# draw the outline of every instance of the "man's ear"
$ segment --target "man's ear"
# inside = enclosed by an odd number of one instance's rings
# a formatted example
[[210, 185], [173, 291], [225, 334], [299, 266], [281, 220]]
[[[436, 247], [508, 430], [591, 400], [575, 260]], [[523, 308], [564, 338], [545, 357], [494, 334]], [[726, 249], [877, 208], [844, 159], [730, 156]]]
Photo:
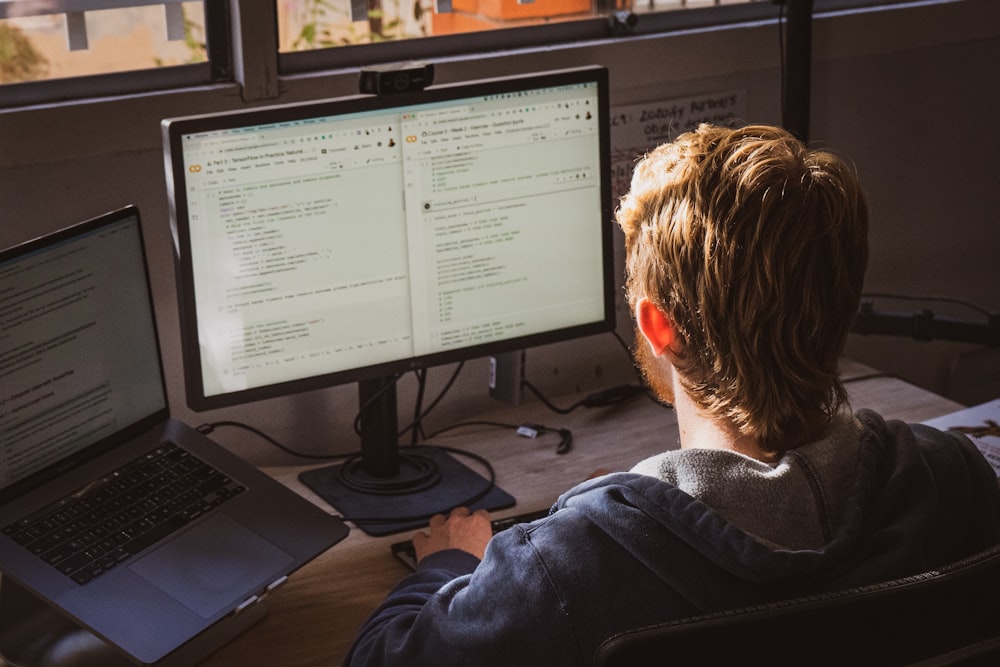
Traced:
[[672, 320], [657, 307], [652, 301], [645, 297], [641, 297], [636, 301], [635, 316], [638, 327], [650, 346], [655, 356], [662, 356], [676, 340], [676, 330]]

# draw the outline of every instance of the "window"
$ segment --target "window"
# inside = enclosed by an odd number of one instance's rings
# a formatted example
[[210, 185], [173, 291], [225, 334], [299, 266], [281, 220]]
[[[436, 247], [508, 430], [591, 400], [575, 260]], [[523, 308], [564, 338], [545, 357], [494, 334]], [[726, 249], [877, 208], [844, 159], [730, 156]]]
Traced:
[[113, 2], [93, 2], [94, 9], [86, 11], [58, 11], [71, 6], [69, 2], [26, 3], [6, 2], [0, 4], [0, 43], [4, 44], [0, 56], [0, 81], [6, 83], [107, 73], [193, 63], [206, 61], [203, 2], [161, 1], [157, 4], [132, 3], [137, 6], [115, 7]]
[[617, 12], [629, 11], [637, 14], [731, 4], [741, 4], [771, 0], [650, 0], [636, 4], [629, 0], [278, 0], [279, 50], [284, 53], [321, 48], [376, 43], [386, 41], [489, 31], [608, 17]]
[[[332, 69], [540, 47], [633, 34], [649, 34], [773, 18], [781, 5], [801, 1], [820, 10], [895, 3], [904, 0], [0, 0], [0, 108], [234, 80], [243, 87], [245, 99], [260, 100], [277, 96], [277, 76]], [[235, 34], [240, 44], [230, 47]]]
[[904, 0], [272, 0], [276, 7], [278, 71], [283, 76], [323, 70], [364, 66], [543, 47], [634, 35], [648, 35], [681, 30], [709, 28], [748, 21], [771, 20], [784, 10], [776, 5], [794, 2], [840, 7], [899, 2]]
[[[230, 68], [226, 30], [228, 9], [225, 2], [193, 0], [54, 0], [0, 0], [0, 106], [147, 90], [215, 81], [225, 78]], [[209, 34], [214, 23], [216, 34]]]

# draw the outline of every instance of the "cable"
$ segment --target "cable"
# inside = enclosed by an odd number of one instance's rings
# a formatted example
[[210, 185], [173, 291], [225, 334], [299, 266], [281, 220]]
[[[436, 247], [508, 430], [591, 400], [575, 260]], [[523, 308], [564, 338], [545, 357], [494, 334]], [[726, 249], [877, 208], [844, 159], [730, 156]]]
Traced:
[[634, 365], [634, 356], [632, 347], [626, 342], [616, 330], [612, 330], [612, 334], [619, 343], [625, 352], [631, 362], [632, 360]]
[[620, 385], [591, 393], [567, 408], [560, 408], [551, 403], [530, 381], [524, 380], [524, 386], [528, 389], [551, 410], [559, 414], [567, 414], [581, 407], [591, 408], [598, 407], [605, 407], [624, 402], [634, 396], [647, 391], [644, 386], [630, 385]]
[[[346, 459], [338, 471], [341, 483], [346, 487], [358, 492], [376, 496], [388, 496], [419, 492], [432, 488], [441, 480], [441, 474], [434, 461], [417, 453], [407, 452], [408, 447], [400, 447], [400, 456], [410, 467], [411, 473], [400, 479], [367, 480], [361, 472], [361, 454], [357, 452], [334, 455], [316, 455], [293, 450], [265, 433], [244, 423], [233, 421], [220, 421], [202, 425], [198, 430], [206, 435], [222, 425], [242, 428], [255, 434], [282, 451], [301, 458], [326, 461]], [[573, 439], [572, 432], [565, 428], [554, 428], [538, 424], [511, 424], [479, 420], [455, 423], [428, 435], [424, 434], [422, 422], [450, 391], [464, 367], [464, 361], [458, 363], [449, 380], [426, 409], [421, 409], [426, 391], [427, 369], [415, 371], [418, 384], [412, 423], [399, 431], [399, 435], [412, 431], [411, 448], [421, 439], [429, 440], [447, 431], [466, 426], [485, 425], [515, 430], [519, 436], [534, 438], [543, 433], [557, 433], [560, 439], [555, 452], [561, 455], [571, 451]], [[621, 402], [638, 393], [649, 393], [645, 386], [623, 385], [590, 394], [568, 409], [560, 409], [547, 400], [533, 385], [524, 380], [525, 385], [551, 409], [564, 414], [580, 407], [599, 407]], [[495, 487], [495, 471], [486, 459], [470, 452], [439, 445], [429, 445], [441, 450], [473, 458], [489, 472], [489, 481], [482, 490], [459, 504], [470, 505], [488, 494]], [[387, 391], [395, 389], [401, 374], [397, 373], [361, 405], [353, 421], [354, 431], [360, 435], [362, 414]], [[365, 523], [401, 523], [426, 519], [434, 515], [420, 515], [388, 518], [342, 516], [342, 520]], [[615, 337], [631, 359], [629, 347], [617, 332], [613, 331]]]
[[902, 379], [897, 375], [878, 371], [867, 374], [844, 379], [841, 379], [841, 384], [847, 385], [852, 383], [876, 379], [886, 378], [891, 379]]
[[395, 391], [397, 383], [401, 376], [400, 372], [391, 376], [392, 380], [387, 382], [372, 395], [368, 397], [366, 401], [359, 407], [353, 422], [353, 427], [357, 435], [361, 436], [361, 422], [362, 414], [370, 407], [378, 401], [385, 392], [390, 390]]
[[428, 436], [428, 439], [432, 439], [443, 433], [459, 428], [478, 425], [485, 426], [491, 426], [501, 428], [517, 429], [516, 425], [507, 423], [497, 422], [486, 420], [471, 420], [469, 421], [457, 422], [439, 429]]
[[[495, 470], [488, 460], [477, 454], [463, 450], [446, 446], [434, 445], [433, 448], [470, 458], [482, 465], [487, 472], [486, 482], [481, 490], [458, 502], [454, 506], [470, 506], [484, 497], [496, 487], [496, 475]], [[377, 523], [389, 524], [408, 523], [427, 520], [441, 512], [433, 512], [414, 515], [387, 517], [364, 517], [337, 515], [342, 520], [357, 524], [362, 523], [372, 524]], [[407, 493], [401, 490], [400, 494]]]
[[[422, 422], [427, 416], [440, 402], [449, 391], [457, 379], [464, 367], [465, 361], [459, 362], [445, 386], [441, 390], [436, 398], [430, 404], [427, 409], [415, 416], [414, 420], [407, 426], [400, 430], [399, 434], [402, 435], [408, 431], [418, 429], [425, 440], [430, 438], [423, 434]], [[413, 444], [416, 444], [416, 440], [413, 440]]]
[[637, 381], [644, 391], [647, 398], [654, 403], [662, 407], [670, 408], [672, 405], [662, 401], [657, 397], [648, 384], [644, 375], [636, 363], [633, 348], [614, 330], [613, 334], [627, 354], [632, 364]]
[[406, 462], [411, 469], [411, 473], [406, 475], [401, 474], [394, 477], [380, 477], [372, 480], [365, 471], [361, 454], [355, 454], [347, 459], [338, 469], [338, 475], [341, 482], [345, 487], [360, 493], [375, 496], [390, 496], [421, 492], [438, 484], [442, 478], [439, 468], [433, 460], [418, 454], [404, 453], [401, 447], [400, 452], [400, 460]]
[[[411, 424], [412, 428], [411, 433], [411, 444], [416, 444], [422, 432], [421, 419], [421, 408], [426, 387], [427, 369], [425, 368], [414, 371], [417, 378], [418, 387], [417, 394], [414, 403], [414, 409], [413, 418]], [[406, 431], [400, 431], [400, 436]]]
[[[233, 427], [246, 430], [260, 437], [280, 450], [301, 458], [328, 461], [347, 459], [341, 468], [353, 463], [356, 459], [360, 459], [360, 453], [354, 452], [345, 454], [327, 455], [316, 455], [295, 451], [258, 429], [242, 422], [224, 420], [200, 425], [195, 429], [206, 436], [219, 427]], [[495, 470], [488, 460], [478, 454], [447, 446], [433, 445], [437, 449], [471, 458], [480, 464], [487, 472], [486, 484], [483, 489], [463, 500], [459, 505], [470, 505], [481, 499], [495, 487], [496, 479]], [[430, 519], [435, 514], [422, 514], [418, 515], [387, 518], [352, 517], [337, 515], [341, 520], [359, 523], [402, 523]], [[396, 494], [425, 490], [434, 484], [429, 484], [416, 489], [395, 489]], [[407, 459], [411, 461], [418, 458], [425, 460], [421, 455], [407, 453]], [[373, 495], [379, 495], [379, 490], [364, 490]], [[437, 432], [439, 433], [454, 427], [452, 426]], [[392, 495], [388, 492], [381, 495]]]
[[962, 306], [989, 317], [993, 314], [986, 309], [961, 299], [950, 297], [919, 296], [889, 293], [863, 293], [860, 298], [865, 299], [883, 298], [896, 300], [948, 303]]
[[242, 422], [223, 420], [221, 421], [206, 423], [199, 426], [195, 429], [204, 435], [210, 435], [217, 427], [233, 427], [246, 430], [256, 435], [280, 450], [297, 457], [315, 460], [330, 461], [347, 458], [354, 454], [342, 454], [324, 455], [301, 452], [292, 449], [260, 430]]
[[568, 414], [581, 406], [582, 402], [581, 400], [567, 408], [560, 408], [552, 403], [529, 381], [525, 379], [522, 382], [523, 386], [528, 389], [547, 407], [552, 411], [563, 415]]
[[532, 423], [514, 424], [484, 420], [474, 420], [470, 421], [459, 422], [440, 429], [429, 436], [429, 440], [445, 432], [458, 428], [479, 425], [490, 426], [515, 430], [520, 437], [534, 438], [543, 433], [558, 433], [561, 437], [556, 449], [556, 454], [564, 454], [570, 451], [573, 439], [572, 432], [565, 428], [555, 428]]

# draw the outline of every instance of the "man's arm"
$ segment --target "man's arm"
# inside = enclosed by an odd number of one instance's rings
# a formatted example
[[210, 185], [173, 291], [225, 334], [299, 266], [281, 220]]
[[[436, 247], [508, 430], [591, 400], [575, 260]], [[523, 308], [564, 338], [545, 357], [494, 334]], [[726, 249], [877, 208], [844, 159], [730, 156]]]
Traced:
[[422, 665], [496, 667], [518, 664], [579, 665], [579, 652], [564, 609], [538, 555], [524, 531], [516, 529], [505, 531], [491, 541], [481, 562], [472, 553], [483, 540], [482, 528], [491, 533], [488, 516], [458, 512], [457, 516], [436, 519], [427, 534], [414, 538], [414, 547], [421, 549], [418, 571], [404, 578], [362, 627], [345, 661], [345, 666], [376, 665], [383, 667]]

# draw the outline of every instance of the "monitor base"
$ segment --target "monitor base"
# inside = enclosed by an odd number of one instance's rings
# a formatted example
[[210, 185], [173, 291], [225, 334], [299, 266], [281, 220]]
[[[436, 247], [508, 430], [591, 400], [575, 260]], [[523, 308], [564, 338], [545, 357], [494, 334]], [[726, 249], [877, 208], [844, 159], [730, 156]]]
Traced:
[[[499, 487], [490, 485], [490, 481], [458, 461], [446, 452], [431, 446], [403, 447], [399, 474], [391, 477], [380, 477], [352, 471], [347, 463], [302, 472], [299, 477], [302, 482], [340, 512], [344, 519], [353, 523], [369, 535], [381, 536], [426, 526], [431, 515], [448, 512], [457, 506], [467, 506], [474, 510], [479, 509], [495, 510], [513, 506], [515, 498]], [[433, 484], [427, 484], [427, 460], [435, 467], [437, 478]], [[360, 475], [360, 490], [355, 482], [344, 478], [345, 472], [354, 477]], [[415, 490], [408, 491], [402, 481], [414, 479]]]

